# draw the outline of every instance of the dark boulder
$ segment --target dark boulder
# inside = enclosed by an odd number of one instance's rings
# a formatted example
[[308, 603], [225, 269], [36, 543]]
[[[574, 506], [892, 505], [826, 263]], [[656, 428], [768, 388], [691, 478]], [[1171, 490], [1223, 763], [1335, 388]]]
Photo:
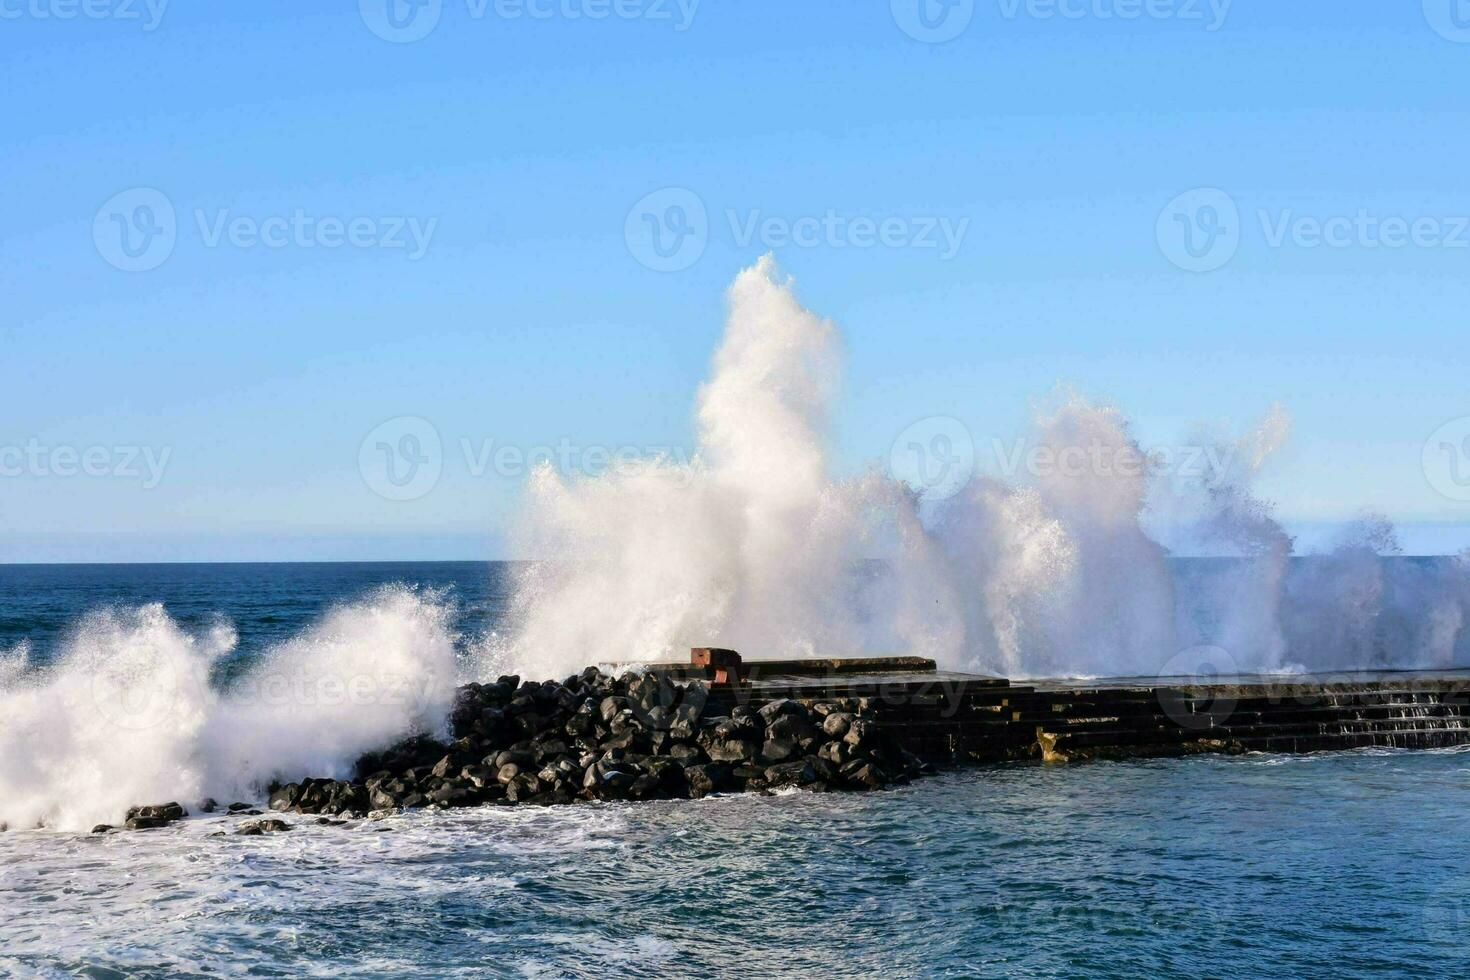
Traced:
[[128, 818], [124, 825], [127, 830], [137, 830], [154, 829], [166, 826], [171, 821], [158, 817], [133, 816]]
[[768, 767], [763, 774], [769, 786], [804, 786], [818, 781], [818, 774], [812, 763], [805, 759], [798, 760]]
[[853, 716], [846, 712], [831, 712], [824, 718], [822, 725], [822, 730], [829, 739], [842, 739], [847, 733]]
[[128, 819], [138, 818], [162, 820], [164, 822], [171, 822], [187, 816], [187, 812], [177, 801], [164, 804], [137, 806], [130, 808], [126, 815]]
[[719, 764], [706, 764], [689, 767], [686, 771], [690, 797], [696, 799], [727, 788], [731, 777], [730, 767]]
[[875, 739], [877, 730], [871, 721], [863, 718], [853, 718], [849, 725], [849, 729], [844, 737], [844, 741], [855, 748], [861, 749], [871, 746]]
[[759, 759], [762, 763], [770, 765], [787, 762], [797, 753], [797, 746], [795, 742], [773, 738], [765, 742], [760, 751]]
[[770, 702], [760, 708], [758, 713], [767, 726], [777, 719], [787, 715], [796, 715], [805, 719], [808, 714], [807, 709], [797, 702], [788, 698], [782, 698]]
[[705, 751], [710, 759], [715, 762], [739, 762], [756, 759], [757, 754], [756, 744], [752, 741], [740, 739], [710, 741], [705, 747]]

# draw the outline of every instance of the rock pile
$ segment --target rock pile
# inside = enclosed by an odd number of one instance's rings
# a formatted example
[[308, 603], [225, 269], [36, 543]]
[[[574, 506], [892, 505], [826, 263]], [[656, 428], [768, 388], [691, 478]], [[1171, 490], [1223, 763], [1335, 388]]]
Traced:
[[562, 682], [532, 682], [508, 675], [491, 684], [472, 683], [460, 689], [451, 720], [451, 743], [419, 735], [359, 759], [351, 780], [313, 779], [270, 787], [270, 809], [313, 814], [356, 815], [402, 808], [530, 804], [549, 805], [588, 800], [637, 800], [703, 797], [708, 794], [796, 787], [817, 791], [874, 789], [907, 781], [929, 769], [891, 740], [875, 724], [877, 709], [865, 700], [819, 701], [776, 700], [757, 707], [742, 705], [717, 710], [703, 681], [677, 683], [660, 674], [625, 674], [617, 679], [591, 668]]
[[[127, 811], [124, 828], [130, 830], [152, 829], [165, 826], [188, 815], [183, 806], [176, 802], [163, 804], [134, 806]], [[98, 824], [91, 829], [93, 834], [105, 833], [116, 828], [107, 824]]]

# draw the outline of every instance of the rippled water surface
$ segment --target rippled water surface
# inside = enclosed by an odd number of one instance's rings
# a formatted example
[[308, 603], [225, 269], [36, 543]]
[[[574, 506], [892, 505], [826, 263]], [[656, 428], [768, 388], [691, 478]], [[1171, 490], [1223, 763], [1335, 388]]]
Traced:
[[334, 976], [356, 971], [421, 975], [600, 976], [1273, 976], [1464, 975], [1470, 964], [1470, 753], [1370, 751], [1309, 757], [1208, 758], [1059, 768], [1021, 766], [952, 773], [882, 794], [747, 796], [688, 802], [415, 813], [338, 828], [306, 825], [276, 837], [209, 837], [226, 818], [202, 816], [173, 829], [98, 837], [14, 831], [0, 835], [0, 968], [21, 974]]

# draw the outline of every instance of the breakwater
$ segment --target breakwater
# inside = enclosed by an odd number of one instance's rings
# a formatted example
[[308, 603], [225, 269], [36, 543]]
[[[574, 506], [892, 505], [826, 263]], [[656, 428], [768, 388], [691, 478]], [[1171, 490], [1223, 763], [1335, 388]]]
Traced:
[[[870, 791], [908, 782], [942, 767], [1029, 760], [1050, 763], [1204, 753], [1303, 752], [1376, 746], [1430, 748], [1470, 743], [1470, 672], [1368, 672], [1352, 675], [1219, 678], [1206, 683], [1185, 679], [1032, 682], [938, 670], [932, 661], [908, 657], [745, 662], [735, 651], [700, 648], [684, 663], [646, 664], [614, 674], [592, 667], [563, 681], [525, 681], [512, 676], [459, 688], [448, 741], [420, 734], [360, 758], [349, 778], [313, 778], [269, 786], [268, 806], [273, 811], [349, 819], [419, 808], [693, 798], [721, 792]], [[128, 828], [145, 830], [181, 818], [185, 809], [174, 803], [142, 807], [129, 814]], [[275, 819], [242, 824], [236, 832], [253, 834], [290, 830], [291, 824]], [[227, 808], [242, 817], [261, 813], [239, 802]]]
[[933, 764], [958, 765], [1029, 759], [1054, 762], [1218, 752], [1264, 752], [1297, 753], [1369, 747], [1436, 748], [1470, 743], [1470, 670], [1420, 671], [1366, 671], [1310, 675], [1223, 676], [1206, 681], [1196, 678], [1041, 680], [1018, 684], [1003, 678], [943, 671], [917, 657], [747, 663], [729, 670], [735, 682], [715, 688], [728, 703], [762, 704], [768, 698], [839, 697], [860, 699], [871, 706], [879, 725], [912, 753]]

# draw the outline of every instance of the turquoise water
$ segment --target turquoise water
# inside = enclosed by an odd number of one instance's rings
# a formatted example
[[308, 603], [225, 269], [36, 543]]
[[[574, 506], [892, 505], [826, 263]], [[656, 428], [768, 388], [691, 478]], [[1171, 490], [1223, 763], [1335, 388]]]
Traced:
[[171, 830], [100, 837], [31, 832], [0, 834], [0, 967], [23, 974], [333, 976], [352, 970], [450, 976], [745, 976], [1310, 977], [1464, 975], [1470, 955], [1470, 753], [1372, 751], [1311, 757], [1206, 758], [1060, 768], [1020, 766], [951, 773], [892, 792], [866, 796], [730, 797], [691, 802], [411, 814], [343, 828], [302, 827], [274, 838], [210, 838], [216, 819], [202, 816]]

